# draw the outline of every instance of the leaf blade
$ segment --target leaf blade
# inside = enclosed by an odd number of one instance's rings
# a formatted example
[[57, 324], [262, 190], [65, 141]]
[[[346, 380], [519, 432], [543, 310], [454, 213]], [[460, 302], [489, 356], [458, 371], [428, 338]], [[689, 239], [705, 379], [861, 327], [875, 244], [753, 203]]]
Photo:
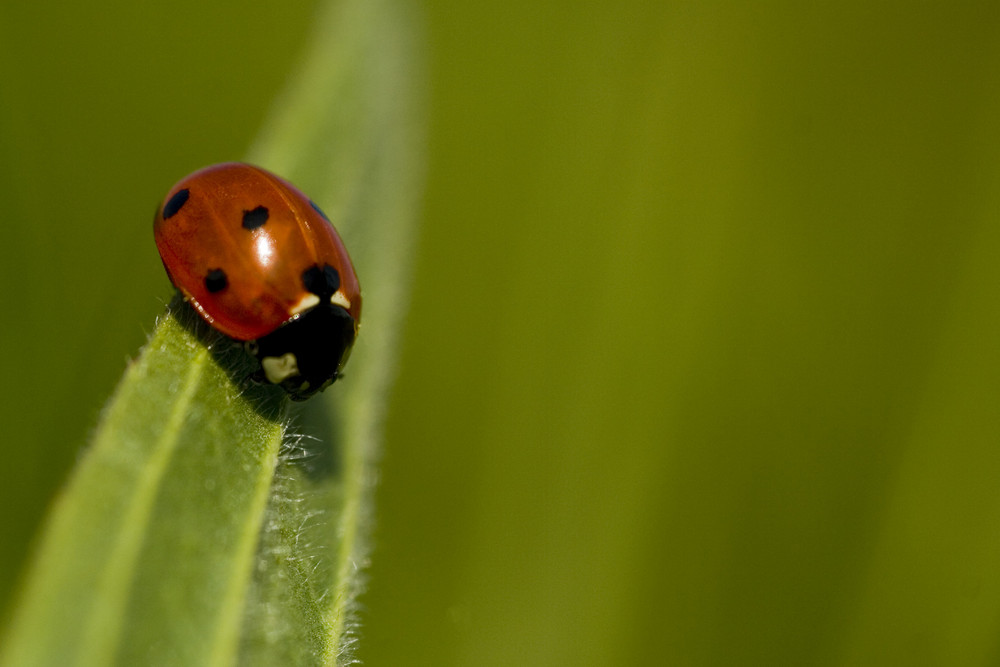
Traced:
[[[19, 665], [53, 664], [106, 665], [132, 653], [141, 636], [154, 632], [170, 634], [176, 619], [147, 607], [136, 613], [136, 598], [156, 598], [167, 580], [178, 591], [193, 581], [220, 581], [230, 590], [239, 589], [239, 572], [248, 570], [254, 548], [238, 537], [260, 520], [264, 504], [259, 489], [268, 479], [284, 429], [279, 417], [283, 398], [271, 391], [242, 395], [226, 369], [213, 362], [211, 350], [199, 336], [194, 313], [176, 310], [161, 321], [139, 359], [130, 366], [100, 422], [92, 445], [53, 510], [0, 656], [0, 664]], [[179, 541], [151, 554], [150, 545], [176, 533], [217, 536], [214, 542], [235, 545], [213, 561], [184, 558], [188, 543]], [[222, 512], [177, 475], [178, 465], [199, 467], [225, 500]], [[219, 599], [186, 605], [187, 622], [211, 626], [219, 611]], [[181, 653], [188, 664], [205, 664], [220, 651], [209, 642], [187, 641]], [[193, 502], [164, 509], [165, 491], [181, 483]], [[265, 446], [261, 449], [239, 448], [223, 457], [199, 454], [255, 438]], [[242, 522], [229, 521], [233, 513], [244, 518]]]

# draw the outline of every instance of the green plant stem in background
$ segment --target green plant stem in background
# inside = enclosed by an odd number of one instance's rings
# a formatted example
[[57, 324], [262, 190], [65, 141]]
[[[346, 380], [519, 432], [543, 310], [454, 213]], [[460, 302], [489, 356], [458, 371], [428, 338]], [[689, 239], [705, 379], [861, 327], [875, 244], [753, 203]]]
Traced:
[[274, 387], [247, 387], [247, 360], [240, 349], [201, 325], [190, 309], [176, 300], [124, 377], [106, 409], [91, 446], [52, 511], [0, 651], [0, 665], [218, 664], [342, 664], [351, 661], [353, 611], [368, 550], [371, 492], [386, 397], [392, 378], [397, 334], [407, 295], [406, 283], [420, 181], [419, 63], [413, 18], [402, 16], [392, 1], [345, 0], [323, 6], [309, 52], [248, 159], [291, 179], [323, 207], [346, 240], [363, 286], [362, 332], [344, 379], [289, 418], [286, 398]]

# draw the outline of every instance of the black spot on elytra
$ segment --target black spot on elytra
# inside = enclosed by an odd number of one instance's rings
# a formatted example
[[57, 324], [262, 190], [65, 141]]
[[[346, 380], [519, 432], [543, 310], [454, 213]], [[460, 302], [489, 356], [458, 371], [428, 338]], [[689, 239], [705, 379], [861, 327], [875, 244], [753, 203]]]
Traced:
[[164, 220], [168, 219], [177, 214], [188, 200], [189, 196], [189, 189], [185, 188], [174, 194], [167, 202], [164, 206], [162, 212]]
[[324, 212], [316, 203], [310, 200], [310, 204], [315, 211], [325, 219], [328, 223], [331, 222], [327, 215]]
[[263, 206], [259, 206], [251, 210], [243, 212], [242, 225], [244, 229], [251, 230], [257, 229], [265, 224], [269, 217], [269, 212], [267, 208]]
[[322, 267], [315, 265], [303, 272], [302, 277], [303, 286], [307, 291], [320, 297], [322, 301], [328, 301], [331, 296], [339, 289], [340, 283], [339, 274], [335, 268], [325, 263]]
[[204, 280], [206, 287], [210, 293], [216, 293], [225, 289], [228, 285], [228, 279], [225, 273], [222, 269], [214, 269], [209, 271]]

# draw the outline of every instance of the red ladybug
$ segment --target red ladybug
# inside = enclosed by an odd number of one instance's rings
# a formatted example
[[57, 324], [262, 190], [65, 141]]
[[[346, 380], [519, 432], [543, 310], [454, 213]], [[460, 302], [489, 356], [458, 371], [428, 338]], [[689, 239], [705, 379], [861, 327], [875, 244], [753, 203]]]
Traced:
[[291, 184], [262, 169], [241, 163], [225, 163], [204, 168], [183, 179], [170, 190], [154, 219], [154, 237], [167, 274], [184, 297], [209, 324], [227, 336], [243, 342], [246, 350], [261, 362], [253, 379], [281, 385], [295, 400], [303, 400], [332, 384], [338, 377], [356, 337], [360, 322], [361, 298], [358, 280], [346, 249], [328, 218], [312, 201]]

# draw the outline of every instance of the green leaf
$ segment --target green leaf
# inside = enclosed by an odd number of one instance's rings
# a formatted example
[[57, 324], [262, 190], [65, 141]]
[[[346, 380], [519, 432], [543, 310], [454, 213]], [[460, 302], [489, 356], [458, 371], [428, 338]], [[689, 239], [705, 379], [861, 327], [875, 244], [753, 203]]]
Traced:
[[418, 24], [391, 1], [344, 0], [323, 6], [306, 57], [248, 159], [295, 182], [324, 208], [349, 246], [365, 295], [363, 323], [346, 378], [307, 403], [292, 410], [280, 389], [245, 385], [250, 361], [240, 348], [204, 326], [188, 307], [176, 298], [106, 408], [91, 445], [52, 511], [0, 650], [0, 665], [223, 664], [343, 664], [351, 661], [353, 614], [368, 552], [372, 486], [401, 316], [405, 312], [408, 270], [421, 177], [420, 61], [415, 34]]

